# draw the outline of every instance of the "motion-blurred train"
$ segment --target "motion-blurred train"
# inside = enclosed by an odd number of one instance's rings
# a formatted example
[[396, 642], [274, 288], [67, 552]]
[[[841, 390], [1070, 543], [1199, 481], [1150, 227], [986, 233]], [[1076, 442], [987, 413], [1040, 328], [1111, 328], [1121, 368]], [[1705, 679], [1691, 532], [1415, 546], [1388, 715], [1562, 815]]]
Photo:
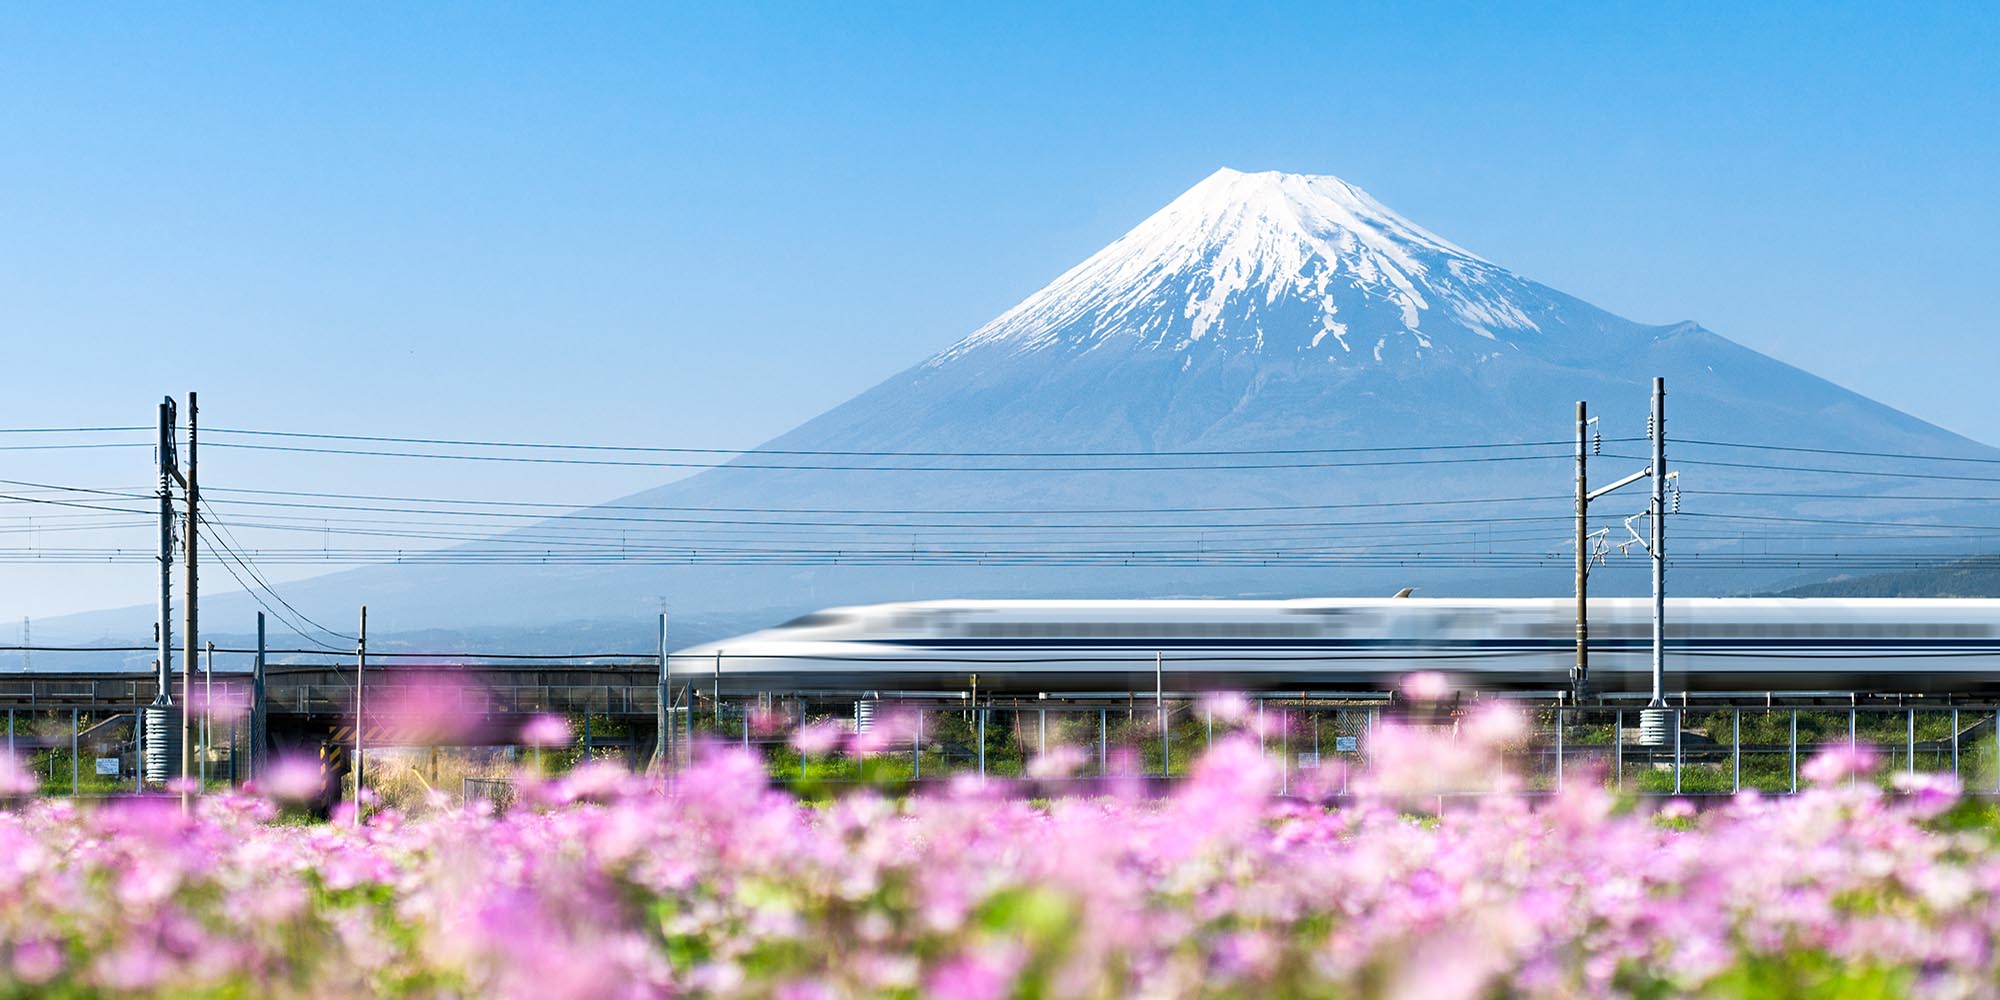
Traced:
[[[1167, 690], [1267, 691], [1385, 690], [1414, 670], [1442, 671], [1468, 686], [1498, 690], [1565, 689], [1575, 654], [1574, 599], [1425, 599], [1400, 596], [1380, 599], [1039, 601], [949, 600], [843, 607], [814, 612], [765, 630], [681, 650], [671, 657], [676, 676], [727, 694], [753, 691], [942, 693], [978, 689], [1019, 694], [1146, 693], [1154, 688], [1156, 659]], [[2000, 691], [2000, 599], [1771, 599], [1695, 598], [1666, 601], [1665, 677], [1668, 692], [1978, 693]], [[1651, 603], [1649, 599], [1592, 599], [1590, 603], [1590, 687], [1599, 692], [1650, 691]]]

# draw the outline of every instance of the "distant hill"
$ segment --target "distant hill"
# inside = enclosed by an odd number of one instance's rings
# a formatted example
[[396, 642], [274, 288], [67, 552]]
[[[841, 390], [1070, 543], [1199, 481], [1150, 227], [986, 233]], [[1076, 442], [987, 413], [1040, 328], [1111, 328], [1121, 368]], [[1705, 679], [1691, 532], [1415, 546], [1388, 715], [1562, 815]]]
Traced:
[[1776, 592], [1769, 596], [1788, 597], [1862, 598], [1866, 597], [2000, 598], [2000, 554], [1956, 561], [1922, 569], [1835, 579]]

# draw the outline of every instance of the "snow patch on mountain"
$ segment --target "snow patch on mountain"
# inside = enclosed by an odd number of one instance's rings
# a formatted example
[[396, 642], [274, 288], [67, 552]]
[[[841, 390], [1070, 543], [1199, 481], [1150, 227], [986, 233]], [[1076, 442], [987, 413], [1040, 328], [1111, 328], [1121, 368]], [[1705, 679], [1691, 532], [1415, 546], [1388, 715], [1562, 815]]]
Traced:
[[[1541, 331], [1534, 316], [1553, 307], [1548, 291], [1402, 217], [1360, 189], [1335, 177], [1220, 169], [1113, 243], [930, 361], [932, 367], [993, 348], [1009, 354], [1050, 350], [1085, 352], [1108, 348], [1234, 354], [1298, 353], [1383, 361], [1386, 347], [1399, 358], [1473, 343], [1467, 336], [1493, 344]], [[1377, 341], [1372, 353], [1357, 354], [1348, 340], [1358, 332]]]

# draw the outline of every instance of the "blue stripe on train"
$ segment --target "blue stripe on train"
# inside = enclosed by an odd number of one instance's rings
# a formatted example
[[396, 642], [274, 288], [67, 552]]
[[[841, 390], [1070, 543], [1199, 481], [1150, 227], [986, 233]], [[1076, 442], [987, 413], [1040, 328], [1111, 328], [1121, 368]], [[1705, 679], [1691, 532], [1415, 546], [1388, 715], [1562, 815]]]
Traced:
[[[1071, 637], [912, 637], [845, 640], [874, 645], [896, 645], [936, 649], [1057, 649], [1080, 648], [1134, 649], [1187, 648], [1214, 649], [1323, 649], [1333, 651], [1380, 649], [1448, 649], [1542, 651], [1575, 649], [1573, 638], [1539, 639], [1506, 638], [1464, 639], [1323, 638]], [[1985, 651], [2000, 654], [2000, 638], [1947, 639], [1849, 638], [1679, 638], [1668, 638], [1666, 649], [1812, 650], [1892, 650]], [[1651, 649], [1651, 637], [1590, 639], [1590, 649], [1608, 651]]]

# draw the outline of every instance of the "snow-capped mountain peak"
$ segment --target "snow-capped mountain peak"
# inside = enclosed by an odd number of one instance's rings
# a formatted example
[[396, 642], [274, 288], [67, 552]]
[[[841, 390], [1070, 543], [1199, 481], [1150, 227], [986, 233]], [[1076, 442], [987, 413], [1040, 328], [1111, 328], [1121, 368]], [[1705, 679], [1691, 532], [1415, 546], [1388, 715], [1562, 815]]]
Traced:
[[1549, 293], [1397, 214], [1359, 188], [1336, 177], [1268, 172], [1246, 173], [1224, 168], [1206, 178], [1120, 238], [936, 358], [934, 364], [993, 348], [1010, 353], [1056, 349], [1088, 351], [1110, 348], [1233, 355], [1247, 353], [1317, 357], [1338, 365], [1403, 360], [1436, 350], [1489, 353], [1539, 329], [1534, 316], [1550, 307]]

